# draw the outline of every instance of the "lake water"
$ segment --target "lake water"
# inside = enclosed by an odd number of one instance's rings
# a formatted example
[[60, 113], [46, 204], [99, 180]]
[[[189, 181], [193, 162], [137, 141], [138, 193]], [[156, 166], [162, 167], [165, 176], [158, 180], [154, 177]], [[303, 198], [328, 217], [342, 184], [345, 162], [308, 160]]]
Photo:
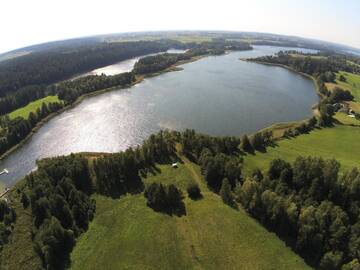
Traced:
[[[100, 75], [104, 74], [109, 76], [132, 71], [133, 68], [136, 62], [141, 58], [152, 55], [161, 54], [159, 53], [153, 53], [155, 54], [150, 54], [137, 57], [122, 61], [119, 62], [108, 66], [96, 69], [89, 72], [78, 75], [72, 78], [72, 80], [82, 77], [90, 75]], [[183, 53], [187, 50], [172, 49], [170, 49], [165, 52], [169, 53]]]
[[312, 115], [311, 108], [318, 100], [313, 82], [307, 78], [283, 68], [263, 65], [239, 60], [239, 58], [254, 57], [273, 54], [278, 51], [292, 49], [275, 47], [257, 46], [253, 51], [235, 52], [221, 56], [207, 57], [192, 63], [184, 64], [182, 71], [172, 72], [148, 79], [131, 88], [111, 91], [94, 97], [87, 98], [76, 107], [57, 116], [44, 125], [28, 142], [0, 163], [0, 169], [6, 168], [11, 172], [7, 175], [1, 175], [0, 180], [8, 186], [34, 169], [36, 159], [82, 151], [109, 152], [116, 152], [139, 144], [151, 134], [165, 128], [181, 130], [190, 127], [200, 132], [215, 135], [240, 135], [253, 132], [276, 122], [292, 121], [306, 118]]

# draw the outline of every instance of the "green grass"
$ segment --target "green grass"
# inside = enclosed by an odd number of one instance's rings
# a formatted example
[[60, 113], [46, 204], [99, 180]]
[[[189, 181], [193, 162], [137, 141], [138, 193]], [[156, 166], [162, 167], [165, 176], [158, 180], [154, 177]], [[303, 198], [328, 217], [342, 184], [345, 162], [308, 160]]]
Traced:
[[257, 167], [263, 170], [268, 168], [270, 161], [276, 158], [281, 158], [286, 160], [292, 162], [300, 155], [305, 156], [319, 156], [326, 159], [335, 158], [341, 163], [341, 171], [348, 170], [359, 165], [360, 139], [360, 127], [343, 126], [339, 125], [332, 128], [326, 128], [319, 130], [312, 131], [311, 133], [302, 135], [294, 138], [281, 140], [277, 142], [278, 146], [267, 148], [267, 153], [260, 153], [258, 152], [254, 155], [249, 155], [244, 158], [244, 172], [247, 174]]
[[15, 185], [13, 190], [9, 196], [11, 202], [11, 206], [15, 209], [17, 215], [15, 224], [14, 225], [14, 229], [10, 236], [8, 244], [4, 246], [0, 254], [0, 269], [13, 270], [34, 270], [43, 269], [41, 261], [38, 255], [36, 254], [34, 249], [31, 234], [32, 236], [32, 230], [33, 222], [31, 216], [31, 211], [30, 206], [25, 210], [20, 202], [20, 195], [15, 191], [17, 187], [20, 187], [24, 182], [22, 181]]
[[32, 112], [36, 112], [36, 110], [42, 106], [42, 102], [43, 103], [49, 104], [47, 103], [61, 102], [58, 97], [59, 96], [48, 96], [43, 98], [32, 102], [25, 106], [14, 111], [10, 113], [9, 114], [10, 119], [13, 119], [17, 117], [21, 117], [25, 119], [28, 119], [29, 113]]
[[334, 117], [337, 121], [338, 120], [341, 124], [348, 125], [360, 126], [360, 121], [355, 118], [349, 117], [350, 116], [346, 113], [342, 112], [337, 112]]
[[169, 164], [163, 165], [158, 165], [157, 168], [159, 172], [155, 174], [151, 174], [149, 173], [147, 177], [143, 179], [145, 184], [149, 184], [154, 182], [161, 183], [166, 184], [164, 185], [174, 184], [178, 187], [182, 189], [184, 191], [186, 191], [187, 186], [192, 183], [194, 183], [194, 181], [191, 174], [184, 164], [178, 163], [178, 168], [171, 168], [173, 167]]
[[[354, 97], [354, 101], [359, 102], [360, 102], [360, 75], [350, 73], [342, 71], [341, 71], [336, 74], [336, 83], [329, 83], [327, 84], [330, 90], [337, 86], [343, 89], [348, 90], [351, 92]], [[338, 79], [342, 74], [347, 80], [346, 82], [342, 82]]]
[[[218, 196], [207, 189], [199, 173], [199, 168], [185, 159], [185, 164], [176, 171], [181, 175], [175, 180], [180, 187], [188, 182], [190, 176], [194, 182], [199, 182], [204, 198], [195, 202], [185, 197], [186, 215], [181, 217], [173, 216], [155, 212], [147, 206], [143, 194], [126, 196], [120, 199], [113, 199], [96, 195], [97, 208], [94, 220], [90, 225], [89, 230], [80, 237], [71, 255], [72, 264], [70, 268], [74, 270], [111, 269], [310, 269], [299, 256], [295, 254], [275, 235], [269, 232], [251, 218], [242, 210], [235, 210], [222, 203]], [[162, 173], [145, 181], [163, 181], [170, 183], [169, 179], [175, 170], [162, 164]]]

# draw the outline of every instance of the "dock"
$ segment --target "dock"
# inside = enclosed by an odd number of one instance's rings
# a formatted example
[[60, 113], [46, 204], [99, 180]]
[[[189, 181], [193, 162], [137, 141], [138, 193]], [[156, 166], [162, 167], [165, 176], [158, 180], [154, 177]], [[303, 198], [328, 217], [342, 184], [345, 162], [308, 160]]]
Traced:
[[0, 173], [0, 175], [7, 173], [6, 174], [10, 173], [9, 172], [7, 169], [3, 169]]

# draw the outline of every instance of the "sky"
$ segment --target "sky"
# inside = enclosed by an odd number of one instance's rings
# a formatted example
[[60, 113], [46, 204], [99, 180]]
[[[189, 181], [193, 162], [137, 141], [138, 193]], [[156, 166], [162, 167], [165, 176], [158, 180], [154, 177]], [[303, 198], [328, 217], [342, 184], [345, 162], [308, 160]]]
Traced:
[[230, 30], [239, 31], [264, 32], [299, 36], [335, 42], [355, 47], [360, 48], [360, 0], [298, 0], [216, 0], [180, 0], [176, 1], [168, 0], [24, 0], [3, 0], [0, 4], [0, 53], [30, 45], [51, 41], [101, 34], [125, 32], [167, 30]]

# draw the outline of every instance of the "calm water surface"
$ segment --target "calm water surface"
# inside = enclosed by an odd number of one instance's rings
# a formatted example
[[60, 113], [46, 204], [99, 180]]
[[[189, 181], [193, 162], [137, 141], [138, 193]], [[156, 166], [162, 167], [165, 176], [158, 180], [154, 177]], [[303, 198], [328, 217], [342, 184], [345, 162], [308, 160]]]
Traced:
[[7, 168], [11, 174], [0, 176], [0, 180], [8, 186], [34, 169], [36, 159], [83, 151], [116, 152], [139, 144], [151, 134], [165, 128], [181, 130], [187, 128], [192, 128], [211, 135], [239, 135], [253, 132], [276, 122], [300, 120], [312, 115], [311, 106], [317, 102], [318, 98], [312, 81], [302, 76], [282, 68], [241, 61], [238, 58], [253, 57], [272, 54], [284, 48], [260, 46], [251, 51], [234, 52], [227, 55], [204, 58], [196, 62], [185, 64], [182, 71], [168, 73], [148, 79], [129, 89], [117, 90], [86, 99], [76, 107], [57, 116], [47, 123], [24, 145], [0, 163], [0, 169]]
[[[153, 53], [155, 54], [150, 54], [133, 58], [127, 60], [121, 61], [112, 65], [96, 69], [92, 71], [73, 77], [72, 80], [82, 77], [90, 75], [100, 75], [104, 74], [110, 76], [110, 75], [114, 75], [125, 72], [131, 72], [136, 62], [141, 58], [152, 55], [161, 54], [159, 53]], [[170, 49], [165, 52], [170, 53], [183, 53], [186, 51], [184, 50], [174, 49]]]

